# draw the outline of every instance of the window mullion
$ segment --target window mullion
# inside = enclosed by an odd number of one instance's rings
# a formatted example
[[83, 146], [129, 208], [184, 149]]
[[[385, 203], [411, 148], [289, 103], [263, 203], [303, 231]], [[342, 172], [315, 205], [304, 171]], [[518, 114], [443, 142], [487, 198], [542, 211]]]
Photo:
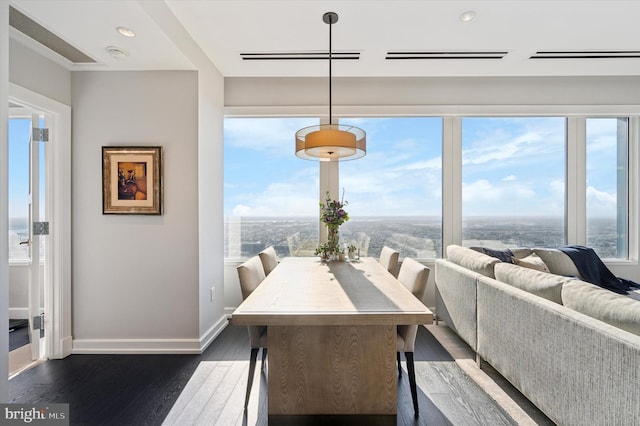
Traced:
[[586, 224], [586, 117], [568, 117], [566, 127], [566, 181], [565, 186], [566, 208], [565, 219], [566, 241], [569, 244], [586, 245], [586, 235], [587, 231]]
[[442, 257], [446, 257], [445, 248], [450, 244], [462, 244], [462, 136], [461, 125], [462, 121], [460, 117], [443, 117], [442, 152], [442, 226], [443, 249]]

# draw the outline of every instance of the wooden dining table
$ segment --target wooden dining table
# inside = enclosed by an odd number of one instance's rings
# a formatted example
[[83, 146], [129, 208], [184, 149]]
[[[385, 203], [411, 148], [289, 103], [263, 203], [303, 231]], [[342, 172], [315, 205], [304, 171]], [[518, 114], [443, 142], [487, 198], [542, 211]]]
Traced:
[[373, 415], [376, 424], [396, 424], [397, 403], [396, 335], [398, 325], [425, 324], [433, 322], [433, 313], [373, 258], [361, 258], [358, 262], [335, 261], [324, 263], [317, 258], [286, 257], [281, 262], [234, 312], [231, 318], [231, 325], [266, 325], [268, 329], [268, 407], [269, 422], [286, 423], [296, 419], [304, 420], [308, 416], [344, 416], [362, 421]]

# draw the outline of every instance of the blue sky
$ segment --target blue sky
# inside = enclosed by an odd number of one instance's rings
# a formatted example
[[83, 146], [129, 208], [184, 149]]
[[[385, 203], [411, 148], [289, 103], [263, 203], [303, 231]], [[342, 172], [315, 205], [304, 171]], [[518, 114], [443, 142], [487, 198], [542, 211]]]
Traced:
[[[565, 145], [565, 119], [560, 117], [511, 118], [463, 118], [463, 215], [560, 216], [564, 215]], [[437, 117], [411, 117], [407, 118], [390, 118], [344, 119], [345, 123], [357, 125], [367, 131], [367, 155], [359, 160], [340, 162], [340, 188], [344, 188], [350, 216], [441, 215], [442, 120]], [[297, 158], [294, 154], [294, 133], [301, 127], [317, 124], [316, 120], [293, 118], [234, 118], [225, 120], [225, 216], [317, 216], [318, 190], [318, 163]], [[590, 215], [615, 217], [616, 201], [616, 132], [614, 119], [588, 120], [587, 195]]]
[[28, 170], [29, 158], [29, 151], [28, 147], [30, 123], [31, 119], [11, 119], [8, 126], [9, 148], [9, 217], [24, 217], [28, 215], [29, 168]]

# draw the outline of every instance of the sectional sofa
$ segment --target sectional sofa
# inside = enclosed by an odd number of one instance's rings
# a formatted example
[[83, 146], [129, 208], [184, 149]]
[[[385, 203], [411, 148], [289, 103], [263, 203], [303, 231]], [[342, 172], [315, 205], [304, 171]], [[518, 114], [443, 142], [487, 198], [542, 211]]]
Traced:
[[487, 361], [552, 420], [560, 425], [640, 425], [640, 301], [610, 291], [576, 278], [574, 270], [570, 277], [556, 273], [563, 268], [572, 268], [560, 255], [543, 261], [547, 254], [543, 251], [536, 253], [530, 249], [513, 250], [513, 264], [465, 247], [453, 245], [447, 248], [447, 258], [436, 260], [435, 270], [437, 322], [444, 321], [476, 352], [478, 362]]

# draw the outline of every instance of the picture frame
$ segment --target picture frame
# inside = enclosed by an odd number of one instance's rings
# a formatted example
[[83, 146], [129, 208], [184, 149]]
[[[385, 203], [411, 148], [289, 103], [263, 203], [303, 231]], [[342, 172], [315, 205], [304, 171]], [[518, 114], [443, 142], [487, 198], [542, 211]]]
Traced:
[[103, 214], [127, 214], [150, 215], [162, 215], [162, 146], [102, 146], [103, 203]]

